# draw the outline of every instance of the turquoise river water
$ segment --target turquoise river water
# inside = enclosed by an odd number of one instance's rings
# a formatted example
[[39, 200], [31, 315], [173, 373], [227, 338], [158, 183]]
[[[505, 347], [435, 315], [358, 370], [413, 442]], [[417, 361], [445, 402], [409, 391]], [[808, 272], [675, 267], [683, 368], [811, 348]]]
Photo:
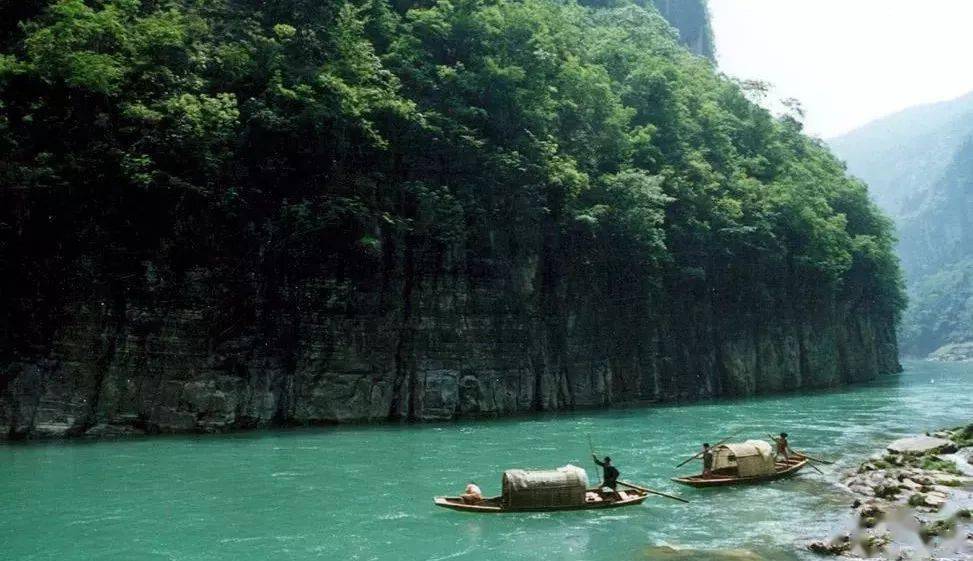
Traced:
[[[829, 478], [807, 470], [792, 479], [746, 488], [695, 490], [673, 484], [667, 478], [699, 467], [672, 468], [705, 440], [713, 441], [741, 429], [754, 438], [786, 430], [795, 448], [840, 459], [835, 469], [850, 467], [895, 437], [967, 422], [973, 415], [973, 366], [911, 362], [904, 373], [874, 383], [812, 394], [420, 426], [362, 426], [205, 436], [162, 437], [115, 441], [48, 443], [0, 446], [0, 559], [15, 561], [127, 561], [414, 560], [437, 561], [717, 559], [715, 550], [744, 549], [769, 560], [803, 560], [802, 541], [829, 536], [841, 523], [850, 500]], [[432, 496], [460, 491], [471, 478], [490, 494], [498, 492], [501, 471], [508, 467], [545, 468], [572, 463], [585, 467], [594, 478], [586, 436], [590, 432], [599, 452], [611, 454], [627, 480], [684, 495], [691, 505], [654, 497], [641, 506], [618, 510], [506, 515], [471, 515], [433, 507]]]

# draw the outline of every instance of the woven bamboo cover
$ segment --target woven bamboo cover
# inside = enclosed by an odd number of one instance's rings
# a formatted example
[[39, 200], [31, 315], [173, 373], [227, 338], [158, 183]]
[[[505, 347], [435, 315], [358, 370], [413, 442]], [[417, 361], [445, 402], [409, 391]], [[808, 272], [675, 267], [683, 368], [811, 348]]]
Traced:
[[530, 471], [515, 469], [504, 472], [502, 483], [503, 501], [508, 508], [516, 509], [572, 506], [584, 504], [587, 481], [585, 469], [569, 465], [556, 470]]
[[767, 442], [758, 440], [749, 440], [743, 443], [729, 443], [716, 447], [714, 454], [714, 464], [713, 469], [736, 468], [738, 476], [746, 477], [770, 474], [774, 472], [774, 462], [772, 448]]

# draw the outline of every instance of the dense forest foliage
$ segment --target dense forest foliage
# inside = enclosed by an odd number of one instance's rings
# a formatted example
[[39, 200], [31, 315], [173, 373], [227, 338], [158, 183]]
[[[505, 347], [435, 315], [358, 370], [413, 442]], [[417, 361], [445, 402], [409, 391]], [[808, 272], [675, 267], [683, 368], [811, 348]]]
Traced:
[[[0, 350], [6, 358], [34, 351], [58, 328], [59, 311], [80, 280], [93, 278], [111, 288], [138, 276], [164, 287], [201, 264], [227, 271], [222, 291], [257, 296], [213, 310], [213, 337], [231, 330], [242, 316], [260, 316], [253, 302], [285, 298], [287, 287], [324, 269], [341, 279], [375, 278], [401, 255], [406, 269], [446, 267], [474, 272], [492, 257], [533, 250], [568, 256], [569, 263], [549, 264], [543, 278], [556, 278], [564, 268], [604, 276], [614, 298], [623, 298], [631, 277], [652, 278], [660, 295], [670, 287], [701, 287], [726, 310], [773, 310], [785, 296], [799, 309], [830, 298], [895, 318], [904, 304], [890, 224], [869, 201], [864, 184], [846, 176], [844, 167], [792, 117], [776, 118], [750, 101], [740, 85], [717, 74], [710, 61], [683, 50], [669, 24], [649, 5], [541, 0], [331, 0], [35, 0], [0, 3], [0, 268]], [[247, 286], [251, 270], [276, 281]], [[498, 224], [507, 232], [502, 248], [493, 236]]]

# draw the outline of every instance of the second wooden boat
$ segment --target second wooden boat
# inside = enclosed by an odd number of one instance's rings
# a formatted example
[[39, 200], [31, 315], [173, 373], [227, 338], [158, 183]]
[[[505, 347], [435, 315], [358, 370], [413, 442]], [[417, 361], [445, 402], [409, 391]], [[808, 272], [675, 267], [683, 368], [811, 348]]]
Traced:
[[712, 467], [710, 473], [672, 478], [674, 482], [694, 487], [708, 487], [755, 483], [780, 479], [795, 474], [808, 463], [808, 458], [801, 456], [794, 456], [784, 461], [775, 461], [770, 444], [760, 440], [749, 440], [745, 442], [723, 444], [713, 447]]
[[748, 484], [770, 481], [784, 478], [794, 475], [809, 462], [806, 458], [792, 457], [788, 460], [775, 462], [774, 471], [770, 473], [746, 476], [742, 476], [724, 471], [715, 471], [705, 475], [697, 475], [671, 478], [674, 482], [698, 488]]

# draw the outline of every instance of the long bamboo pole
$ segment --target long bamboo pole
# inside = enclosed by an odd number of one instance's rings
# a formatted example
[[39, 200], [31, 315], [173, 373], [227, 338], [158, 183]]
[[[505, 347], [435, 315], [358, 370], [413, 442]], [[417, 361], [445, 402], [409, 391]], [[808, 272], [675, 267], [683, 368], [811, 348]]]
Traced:
[[836, 462], [821, 459], [811, 456], [802, 451], [794, 450], [795, 453], [799, 454], [808, 459], [812, 461], [827, 465], [832, 465]]
[[593, 462], [595, 466], [595, 472], [597, 472], [599, 467], [596, 459], [595, 458], [596, 455], [590, 433], [587, 433], [587, 437], [589, 445], [589, 449], [591, 453]]
[[658, 491], [629, 483], [619, 480], [618, 483], [624, 486], [634, 489], [653, 494], [665, 497], [685, 503], [691, 502], [679, 497]]
[[824, 475], [824, 472], [819, 469], [819, 468], [809, 461], [808, 462], [807, 466], [808, 465], [820, 474]]
[[[741, 431], [737, 431], [737, 432], [728, 437], [727, 437], [713, 445], [711, 448], [714, 448], [724, 443], [737, 436]], [[682, 467], [682, 466], [699, 457], [702, 453], [704, 452], [700, 451], [688, 459], [677, 465], [676, 468]]]

